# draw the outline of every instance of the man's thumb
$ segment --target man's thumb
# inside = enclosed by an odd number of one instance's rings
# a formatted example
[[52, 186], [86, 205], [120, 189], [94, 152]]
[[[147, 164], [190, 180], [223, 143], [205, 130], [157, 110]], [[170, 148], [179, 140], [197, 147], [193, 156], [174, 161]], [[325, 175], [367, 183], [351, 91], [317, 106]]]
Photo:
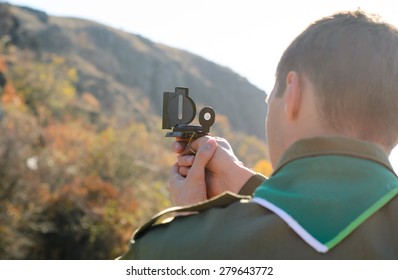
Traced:
[[199, 148], [196, 154], [195, 159], [191, 168], [189, 176], [193, 179], [193, 178], [198, 179], [202, 176], [204, 179], [205, 169], [206, 166], [213, 156], [215, 152], [217, 146], [217, 142], [213, 139], [209, 139], [206, 143], [200, 147]]

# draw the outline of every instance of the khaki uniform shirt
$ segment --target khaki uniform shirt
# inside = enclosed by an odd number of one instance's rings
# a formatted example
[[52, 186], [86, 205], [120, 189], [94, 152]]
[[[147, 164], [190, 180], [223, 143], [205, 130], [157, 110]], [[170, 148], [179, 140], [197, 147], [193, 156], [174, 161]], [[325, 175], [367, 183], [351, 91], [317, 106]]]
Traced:
[[[398, 259], [398, 197], [394, 195], [377, 210], [363, 221], [326, 253], [320, 253], [312, 247], [282, 219], [272, 211], [254, 202], [250, 195], [278, 175], [282, 180], [291, 173], [288, 168], [294, 165], [296, 174], [315, 170], [305, 174], [305, 182], [299, 186], [311, 185], [316, 187], [318, 194], [340, 186], [341, 178], [349, 178], [349, 185], [344, 187], [347, 191], [355, 194], [361, 199], [362, 186], [368, 185], [393, 189], [398, 188], [398, 180], [385, 154], [379, 147], [368, 142], [336, 137], [337, 138], [317, 138], [302, 140], [292, 145], [282, 157], [275, 171], [268, 181], [260, 175], [253, 176], [242, 189], [239, 195], [226, 193], [210, 200], [192, 206], [171, 208], [157, 215], [134, 234], [128, 252], [120, 259]], [[290, 187], [304, 180], [294, 176], [280, 185], [276, 183], [275, 189], [283, 194]], [[348, 167], [329, 168], [328, 160], [332, 157], [343, 162], [353, 160]], [[307, 203], [299, 207], [310, 213], [318, 214], [323, 211], [322, 206]], [[335, 213], [326, 217], [322, 223], [333, 223], [333, 217], [344, 217], [345, 213]], [[186, 212], [191, 214], [178, 216], [173, 219], [167, 218], [179, 212]], [[358, 164], [359, 168], [352, 166]]]

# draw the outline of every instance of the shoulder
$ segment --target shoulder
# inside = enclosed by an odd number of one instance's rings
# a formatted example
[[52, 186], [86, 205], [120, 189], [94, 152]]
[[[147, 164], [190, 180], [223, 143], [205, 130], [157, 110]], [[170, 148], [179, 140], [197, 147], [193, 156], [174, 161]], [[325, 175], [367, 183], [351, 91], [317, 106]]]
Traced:
[[240, 202], [245, 203], [249, 201], [255, 189], [264, 182], [267, 178], [260, 174], [254, 174], [244, 185], [238, 195], [228, 191], [221, 194], [213, 198], [196, 204], [183, 207], [173, 207], [165, 210], [161, 212], [156, 215], [150, 220], [140, 228], [136, 231], [133, 238], [138, 237], [154, 226], [158, 224], [166, 223], [164, 221], [170, 221], [170, 217], [172, 218], [176, 216], [186, 215], [187, 213], [191, 214], [195, 213], [196, 214], [206, 211], [213, 208], [225, 208], [231, 204], [239, 201]]
[[[137, 231], [131, 245], [130, 251], [134, 251], [134, 258], [153, 259], [236, 259], [259, 258], [254, 252], [262, 245], [264, 247], [264, 240], [273, 240], [278, 235], [289, 230], [286, 224], [274, 214], [268, 210], [252, 202], [250, 197], [245, 197], [227, 193], [214, 200], [200, 204], [201, 211], [187, 216], [178, 216], [171, 220], [148, 226], [143, 230]], [[191, 211], [192, 207], [186, 209]]]
[[139, 238], [152, 230], [158, 229], [174, 225], [180, 223], [188, 223], [193, 220], [206, 220], [216, 215], [229, 215], [231, 211], [237, 211], [241, 208], [245, 208], [251, 200], [251, 196], [240, 195], [230, 192], [226, 192], [216, 197], [196, 204], [180, 207], [175, 207], [169, 208], [157, 214], [135, 232], [133, 238]]

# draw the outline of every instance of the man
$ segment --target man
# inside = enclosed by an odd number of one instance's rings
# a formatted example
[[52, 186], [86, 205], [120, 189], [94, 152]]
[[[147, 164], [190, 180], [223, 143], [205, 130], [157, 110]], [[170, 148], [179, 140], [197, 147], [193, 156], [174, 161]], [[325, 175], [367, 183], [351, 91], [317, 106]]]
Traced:
[[[269, 111], [266, 125], [270, 157], [274, 172], [268, 180], [240, 164], [226, 140], [204, 136], [187, 146], [180, 142], [174, 142], [173, 150], [180, 155], [171, 172], [170, 190], [175, 203], [182, 206], [173, 208], [161, 213], [136, 232], [129, 250], [122, 258], [162, 259], [398, 259], [398, 180], [387, 158], [398, 139], [398, 32], [396, 28], [358, 11], [351, 13], [340, 13], [320, 20], [311, 25], [290, 44], [278, 64], [275, 86], [268, 100]], [[196, 156], [187, 154], [187, 150], [197, 150]], [[172, 221], [166, 220], [167, 213], [175, 217]]]

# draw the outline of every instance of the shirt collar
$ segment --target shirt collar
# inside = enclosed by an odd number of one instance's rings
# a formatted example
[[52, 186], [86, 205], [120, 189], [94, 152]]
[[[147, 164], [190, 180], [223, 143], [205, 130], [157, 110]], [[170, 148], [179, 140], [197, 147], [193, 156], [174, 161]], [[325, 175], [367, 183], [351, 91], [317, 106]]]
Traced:
[[370, 142], [350, 138], [340, 137], [317, 137], [300, 140], [289, 147], [281, 157], [273, 173], [274, 174], [280, 170], [283, 166], [292, 161], [300, 158], [327, 155], [340, 155], [361, 158], [376, 162], [384, 166], [389, 169], [394, 173], [395, 173], [389, 161], [386, 153], [378, 146]]

